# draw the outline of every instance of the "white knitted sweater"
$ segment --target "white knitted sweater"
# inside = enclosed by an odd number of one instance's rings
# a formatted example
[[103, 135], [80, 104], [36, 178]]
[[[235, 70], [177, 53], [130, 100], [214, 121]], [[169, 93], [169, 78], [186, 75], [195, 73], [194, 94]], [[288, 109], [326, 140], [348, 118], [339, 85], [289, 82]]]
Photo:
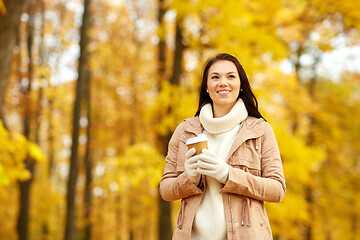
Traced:
[[[227, 115], [219, 118], [214, 118], [211, 104], [207, 104], [201, 109], [199, 117], [201, 123], [204, 127], [204, 133], [208, 138], [208, 144], [209, 150], [217, 154], [221, 159], [225, 161], [231, 146], [233, 143], [238, 133], [240, 126], [240, 124], [248, 115], [246, 108], [242, 100], [240, 98], [238, 101]], [[226, 234], [226, 222], [222, 196], [219, 192], [223, 186], [222, 184], [212, 177], [206, 176], [207, 187], [202, 201], [196, 214], [193, 226], [191, 238], [193, 240], [205, 240], [209, 239], [214, 240], [222, 240], [227, 239]]]

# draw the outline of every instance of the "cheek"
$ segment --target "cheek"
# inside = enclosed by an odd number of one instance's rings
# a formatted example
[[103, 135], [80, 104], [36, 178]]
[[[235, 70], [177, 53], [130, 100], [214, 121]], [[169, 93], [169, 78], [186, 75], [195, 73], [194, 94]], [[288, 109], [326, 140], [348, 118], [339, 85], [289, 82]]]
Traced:
[[240, 83], [237, 83], [233, 85], [233, 89], [236, 89], [236, 92], [239, 93], [241, 85]]
[[240, 84], [237, 84], [233, 86], [233, 93], [234, 99], [236, 97], [237, 98], [239, 96], [240, 92]]
[[208, 82], [207, 87], [208, 93], [211, 99], [214, 99], [215, 95], [215, 87], [217, 87], [213, 84], [209, 84]]
[[215, 85], [210, 83], [207, 83], [207, 88], [209, 92], [214, 90], [215, 89]]

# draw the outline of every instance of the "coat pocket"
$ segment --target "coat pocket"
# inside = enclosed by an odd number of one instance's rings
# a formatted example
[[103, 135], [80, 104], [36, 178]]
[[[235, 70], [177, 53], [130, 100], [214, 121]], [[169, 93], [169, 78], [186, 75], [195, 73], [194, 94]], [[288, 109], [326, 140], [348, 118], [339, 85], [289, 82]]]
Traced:
[[254, 175], [259, 176], [261, 175], [261, 159], [260, 150], [261, 146], [260, 146], [258, 138], [256, 139], [250, 139], [248, 140], [237, 149], [229, 160], [229, 164], [234, 167], [239, 168]]
[[183, 224], [185, 215], [185, 209], [187, 204], [187, 200], [186, 199], [182, 199], [181, 202], [177, 218], [177, 227], [180, 229], [182, 229]]
[[245, 142], [245, 155], [249, 157], [246, 157], [252, 161], [252, 162], [256, 162], [256, 161], [260, 163], [261, 161], [261, 147], [262, 149], [261, 143], [261, 139], [259, 138], [253, 138], [255, 139], [250, 139]]
[[261, 169], [260, 162], [242, 158], [238, 158], [234, 157], [235, 158], [231, 161], [230, 165], [236, 168], [239, 168], [256, 176], [261, 176]]
[[271, 234], [271, 230], [267, 214], [265, 209], [264, 204], [263, 202], [259, 202], [256, 206], [257, 216], [257, 220], [256, 222], [260, 228], [264, 229], [265, 231], [269, 231]]

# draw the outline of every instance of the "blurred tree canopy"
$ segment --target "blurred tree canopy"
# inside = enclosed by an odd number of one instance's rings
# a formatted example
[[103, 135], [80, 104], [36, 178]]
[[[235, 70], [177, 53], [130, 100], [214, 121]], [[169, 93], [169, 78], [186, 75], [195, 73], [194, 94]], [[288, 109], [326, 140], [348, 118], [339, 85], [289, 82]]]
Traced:
[[[227, 52], [237, 56], [247, 73], [259, 103], [260, 111], [273, 127], [279, 144], [287, 185], [287, 191], [284, 201], [278, 204], [266, 204], [275, 240], [294, 239], [315, 240], [356, 239], [360, 232], [360, 142], [360, 53], [360, 8], [357, 0], [294, 0], [212, 1], [196, 0], [92, 0], [89, 9], [90, 26], [85, 32], [88, 42], [81, 47], [84, 6], [84, 0], [26, 0], [17, 12], [10, 0], [0, 0], [0, 239], [60, 239], [65, 237], [65, 220], [67, 213], [68, 182], [73, 143], [75, 90], [80, 78], [80, 50], [87, 50], [85, 64], [88, 72], [79, 99], [78, 122], [77, 178], [71, 185], [74, 189], [74, 225], [76, 232], [70, 239], [161, 239], [163, 235], [158, 228], [160, 218], [164, 218], [158, 203], [158, 185], [162, 173], [167, 143], [172, 132], [183, 119], [194, 115], [197, 108], [202, 65], [207, 58], [219, 52]], [[21, 200], [25, 182], [28, 190], [28, 219], [21, 219], [24, 204]], [[171, 204], [170, 218], [174, 227], [178, 202]], [[19, 221], [24, 223], [28, 236], [20, 235]]]

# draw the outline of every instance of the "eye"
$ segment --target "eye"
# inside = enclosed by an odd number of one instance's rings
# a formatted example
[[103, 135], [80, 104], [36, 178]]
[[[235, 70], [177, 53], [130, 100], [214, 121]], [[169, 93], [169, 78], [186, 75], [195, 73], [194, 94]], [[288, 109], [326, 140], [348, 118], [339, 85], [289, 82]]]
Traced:
[[214, 75], [210, 78], [213, 79], [219, 79], [219, 77], [215, 75]]
[[236, 78], [235, 75], [229, 75], [229, 78]]

